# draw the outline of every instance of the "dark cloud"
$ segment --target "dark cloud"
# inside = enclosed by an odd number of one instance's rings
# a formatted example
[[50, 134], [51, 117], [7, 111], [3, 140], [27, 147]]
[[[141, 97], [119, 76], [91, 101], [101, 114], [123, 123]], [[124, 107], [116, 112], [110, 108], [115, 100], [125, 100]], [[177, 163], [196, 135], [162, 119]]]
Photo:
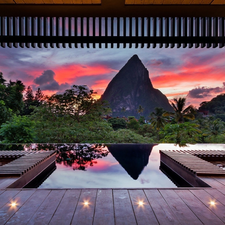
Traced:
[[163, 62], [159, 60], [153, 59], [154, 60], [150, 60], [147, 64], [149, 66], [158, 66], [162, 64]]
[[195, 88], [189, 91], [188, 95], [187, 96], [187, 97], [192, 98], [204, 98], [214, 96], [216, 94], [217, 94], [221, 93], [225, 91], [225, 82], [223, 82], [223, 87], [217, 87], [213, 88], [201, 87]]
[[115, 59], [109, 60], [105, 59], [107, 60], [99, 60], [97, 59], [96, 61], [92, 61], [88, 64], [91, 66], [97, 66], [99, 65], [104, 66], [108, 68], [110, 68], [114, 70], [120, 70], [125, 64], [129, 59], [128, 57], [127, 60]]
[[177, 66], [181, 65], [181, 62], [177, 60], [176, 59], [171, 57], [172, 58], [168, 57], [161, 57], [163, 58], [156, 59], [152, 59], [145, 62], [144, 60], [143, 62], [146, 66], [150, 68], [152, 67], [156, 67], [160, 66], [160, 68], [164, 68], [166, 69], [171, 68], [175, 69]]
[[54, 77], [55, 73], [51, 70], [47, 70], [43, 72], [41, 76], [40, 76], [35, 79], [34, 78], [34, 83], [39, 84], [37, 85], [42, 85], [48, 83], [48, 84], [51, 83], [55, 82]]
[[38, 77], [34, 79], [34, 83], [38, 85], [36, 87], [41, 89], [42, 90], [59, 91], [63, 91], [68, 88], [70, 88], [70, 85], [68, 83], [60, 84], [54, 79], [55, 74], [54, 71], [50, 70], [46, 70]]
[[30, 82], [33, 80], [33, 76], [30, 75], [25, 72], [21, 71], [15, 71], [13, 70], [3, 75], [7, 75], [3, 77], [6, 77], [6, 79], [9, 79], [13, 81], [18, 80], [22, 81], [23, 83]]

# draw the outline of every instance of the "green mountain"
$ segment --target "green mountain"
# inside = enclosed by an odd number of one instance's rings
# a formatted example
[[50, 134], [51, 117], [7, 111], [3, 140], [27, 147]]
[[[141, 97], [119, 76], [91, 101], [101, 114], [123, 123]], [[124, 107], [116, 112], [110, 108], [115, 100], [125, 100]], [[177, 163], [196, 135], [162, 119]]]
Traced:
[[[154, 111], [155, 107], [161, 107], [168, 111], [172, 111], [172, 107], [170, 105], [166, 96], [161, 93], [158, 89], [153, 88], [151, 81], [149, 77], [149, 73], [137, 55], [133, 55], [125, 65], [111, 81], [100, 99], [108, 101], [112, 110], [113, 116], [125, 117], [130, 116], [135, 116], [137, 119], [141, 114], [147, 118], [152, 111]], [[143, 107], [143, 112], [139, 114], [138, 111], [139, 106]]]
[[221, 94], [219, 95], [218, 95], [214, 98], [207, 102], [206, 101], [201, 103], [199, 109], [200, 110], [206, 110], [210, 112], [210, 113], [217, 114], [224, 114], [225, 112], [225, 94]]

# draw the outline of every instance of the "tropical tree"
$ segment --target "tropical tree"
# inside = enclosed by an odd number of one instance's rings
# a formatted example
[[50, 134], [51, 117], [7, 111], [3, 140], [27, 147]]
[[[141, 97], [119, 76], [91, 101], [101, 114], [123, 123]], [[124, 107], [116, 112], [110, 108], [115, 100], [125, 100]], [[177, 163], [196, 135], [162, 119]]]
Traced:
[[6, 103], [2, 100], [0, 100], [0, 126], [11, 118], [13, 114], [11, 109], [6, 107], [5, 104]]
[[144, 109], [140, 104], [137, 110], [138, 114], [140, 114], [141, 116], [141, 114], [144, 110]]
[[199, 141], [199, 137], [201, 136], [201, 131], [198, 129], [199, 125], [194, 123], [186, 122], [182, 123], [172, 124], [169, 124], [165, 125], [165, 126], [161, 132], [162, 135], [164, 136], [161, 141], [164, 143], [174, 143], [179, 145], [180, 146], [186, 146], [186, 143], [191, 143], [193, 144]]
[[18, 80], [15, 82], [14, 82], [10, 80], [9, 83], [4, 82], [6, 81], [3, 77], [3, 75], [0, 71], [0, 100], [2, 100], [3, 101], [5, 106], [7, 109], [11, 109], [13, 113], [20, 113], [22, 110], [24, 105], [23, 100], [23, 92], [25, 88], [24, 84], [20, 81]]
[[157, 131], [157, 140], [159, 140], [159, 130], [164, 127], [164, 126], [166, 123], [166, 119], [164, 115], [165, 112], [163, 108], [156, 107], [155, 110], [155, 112], [152, 112], [150, 115], [150, 121], [152, 125]]
[[179, 97], [181, 98], [174, 98], [172, 102], [171, 101], [171, 106], [172, 106], [175, 112], [168, 112], [164, 113], [164, 116], [170, 116], [174, 117], [174, 118], [178, 123], [182, 123], [184, 122], [184, 118], [192, 120], [195, 119], [195, 110], [193, 106], [191, 105], [185, 108], [186, 98]]
[[31, 113], [32, 111], [33, 113], [33, 109], [30, 108], [30, 106], [34, 105], [34, 97], [32, 88], [29, 85], [26, 89], [26, 91], [24, 97], [24, 108], [22, 114], [25, 115], [30, 115]]
[[109, 120], [108, 118], [108, 123], [109, 123], [111, 124], [113, 129], [116, 130], [121, 129], [125, 129], [127, 126], [127, 124], [124, 118], [110, 118]]
[[129, 116], [128, 118], [129, 122], [127, 123], [127, 127], [132, 130], [138, 130], [140, 126], [139, 122], [138, 122], [134, 116]]
[[126, 110], [125, 106], [124, 108], [123, 106], [121, 109], [121, 112], [125, 112]]
[[55, 115], [60, 116], [70, 116], [74, 120], [78, 122], [79, 122], [84, 118], [92, 118], [98, 119], [96, 118], [101, 118], [101, 116], [106, 115], [109, 113], [109, 109], [104, 101], [97, 100], [92, 96], [96, 93], [92, 90], [89, 90], [87, 86], [82, 86], [72, 85], [74, 86], [70, 89], [66, 90], [63, 94], [55, 94], [51, 96], [51, 97], [47, 99], [47, 103], [44, 107], [48, 107]]
[[44, 101], [46, 97], [42, 92], [40, 88], [39, 87], [35, 94], [34, 100], [35, 102], [35, 106], [37, 106], [37, 107], [43, 104]]

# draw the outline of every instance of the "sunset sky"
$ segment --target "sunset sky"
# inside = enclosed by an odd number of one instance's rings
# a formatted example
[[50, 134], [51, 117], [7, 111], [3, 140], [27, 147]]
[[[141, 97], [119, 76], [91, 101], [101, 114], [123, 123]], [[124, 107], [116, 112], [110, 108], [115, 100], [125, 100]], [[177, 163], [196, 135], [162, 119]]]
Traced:
[[109, 82], [133, 55], [137, 54], [149, 72], [149, 76], [154, 87], [158, 89], [170, 99], [177, 97], [187, 97], [187, 104], [192, 104], [198, 107], [199, 103], [206, 100], [210, 100], [217, 95], [225, 92], [225, 53], [224, 49], [215, 48], [203, 49], [182, 49], [148, 48], [130, 48], [115, 48], [111, 49], [99, 48], [87, 48], [45, 49], [0, 48], [0, 69], [5, 79], [14, 81], [21, 80], [26, 86], [31, 85], [34, 91], [40, 88], [47, 94], [51, 94], [69, 89], [73, 85], [85, 85], [97, 92], [99, 97], [103, 93]]

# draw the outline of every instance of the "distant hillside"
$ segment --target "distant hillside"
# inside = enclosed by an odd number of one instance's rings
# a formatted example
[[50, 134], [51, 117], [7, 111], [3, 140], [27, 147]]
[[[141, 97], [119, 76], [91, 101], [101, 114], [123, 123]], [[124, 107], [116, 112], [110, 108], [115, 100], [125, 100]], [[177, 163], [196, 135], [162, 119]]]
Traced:
[[220, 94], [222, 95], [219, 95], [214, 98], [210, 101], [206, 102], [202, 102], [200, 105], [199, 110], [207, 110], [211, 113], [216, 114], [224, 114], [225, 112], [225, 94]]
[[[149, 73], [137, 55], [134, 55], [125, 65], [111, 81], [108, 85], [106, 89], [101, 98], [103, 100], [107, 100], [109, 103], [112, 110], [113, 116], [120, 116], [118, 117], [127, 116], [135, 116], [137, 119], [141, 114], [147, 118], [152, 111], [154, 111], [155, 107], [161, 107], [168, 111], [172, 111], [173, 110], [168, 101], [167, 97], [161, 93], [158, 89], [153, 88], [152, 84], [149, 77]], [[141, 104], [143, 109], [144, 109], [142, 113], [139, 114], [137, 110]]]

